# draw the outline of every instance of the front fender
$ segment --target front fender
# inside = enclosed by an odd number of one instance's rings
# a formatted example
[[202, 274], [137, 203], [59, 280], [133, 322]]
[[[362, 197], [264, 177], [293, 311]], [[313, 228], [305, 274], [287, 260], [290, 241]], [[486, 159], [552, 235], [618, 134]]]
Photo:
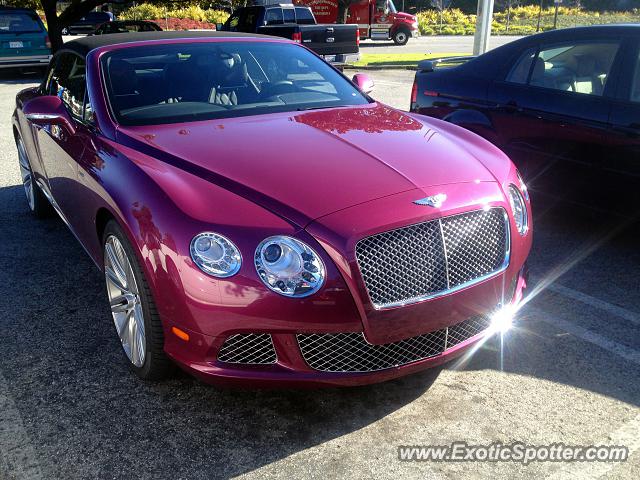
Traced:
[[[133, 245], [151, 289], [167, 334], [172, 324], [211, 336], [224, 335], [239, 328], [245, 328], [255, 332], [267, 328], [273, 331], [289, 331], [296, 322], [298, 331], [307, 328], [357, 330], [361, 325], [353, 300], [337, 268], [313, 237], [265, 208], [219, 186], [134, 150], [104, 139], [97, 150], [100, 169], [93, 165], [86, 169], [85, 181], [90, 193], [86, 196], [93, 216], [106, 208], [119, 223]], [[277, 234], [295, 236], [308, 243], [322, 255], [327, 271], [326, 285], [314, 296], [302, 299], [289, 299], [276, 294], [267, 289], [257, 275], [253, 260], [255, 249], [264, 238]], [[229, 278], [215, 278], [205, 274], [191, 261], [190, 244], [194, 236], [205, 231], [220, 233], [236, 244], [243, 258], [240, 272]], [[95, 249], [102, 265], [102, 244], [96, 243]], [[95, 242], [99, 242], [98, 235], [94, 234]]]

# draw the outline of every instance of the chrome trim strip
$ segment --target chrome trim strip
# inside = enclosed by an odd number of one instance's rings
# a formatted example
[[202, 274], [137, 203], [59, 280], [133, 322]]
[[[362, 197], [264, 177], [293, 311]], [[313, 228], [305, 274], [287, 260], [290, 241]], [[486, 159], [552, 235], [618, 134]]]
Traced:
[[450, 278], [448, 261], [448, 257], [447, 246], [445, 240], [444, 233], [442, 225], [442, 218], [438, 219], [438, 223], [442, 241], [444, 254], [444, 258], [445, 272], [447, 284], [447, 290], [450, 289]]
[[[504, 214], [506, 243], [505, 248], [505, 258], [501, 267], [495, 271], [465, 283], [449, 289], [434, 293], [411, 298], [401, 301], [378, 305], [374, 304], [369, 295], [364, 278], [361, 271], [359, 276], [362, 280], [370, 302], [373, 306], [375, 310], [383, 310], [410, 305], [437, 298], [454, 293], [497, 276], [505, 271], [508, 267], [510, 263], [511, 247], [511, 229], [510, 222], [506, 208], [499, 206], [494, 206], [489, 209], [502, 209]], [[482, 209], [477, 209], [468, 211], [453, 215], [442, 217], [438, 219], [440, 227], [442, 218], [451, 218], [484, 210]], [[431, 220], [427, 222], [421, 222], [378, 233], [378, 234], [391, 232], [404, 229], [422, 223], [427, 223], [436, 220]], [[363, 240], [364, 238], [355, 243], [356, 244]]]
[[53, 121], [60, 118], [60, 116], [59, 115], [51, 114], [44, 114], [32, 113], [30, 114], [26, 114], [25, 117], [29, 120], [33, 121], [34, 120], [44, 120]]

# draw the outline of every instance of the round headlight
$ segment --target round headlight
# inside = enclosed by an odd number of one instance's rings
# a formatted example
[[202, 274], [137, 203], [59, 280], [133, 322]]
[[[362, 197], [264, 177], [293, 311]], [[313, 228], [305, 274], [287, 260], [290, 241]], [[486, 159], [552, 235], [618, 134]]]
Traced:
[[528, 215], [525, 202], [522, 195], [519, 190], [515, 185], [509, 185], [508, 191], [510, 204], [514, 217], [517, 229], [520, 235], [525, 235], [528, 230]]
[[242, 261], [240, 252], [236, 246], [227, 238], [221, 235], [210, 232], [205, 232], [195, 236], [191, 242], [190, 247], [190, 251], [191, 257], [195, 264], [204, 272], [212, 276], [222, 278], [229, 277], [237, 273], [240, 268]]
[[520, 190], [522, 194], [526, 201], [529, 201], [529, 194], [528, 189], [519, 171], [516, 171], [517, 178], [520, 184]]
[[322, 287], [325, 277], [325, 266], [321, 259], [312, 248], [297, 239], [286, 236], [274, 236], [266, 239], [259, 244], [254, 255], [255, 266], [259, 276], [268, 288], [277, 293], [289, 297], [306, 297], [316, 292]]

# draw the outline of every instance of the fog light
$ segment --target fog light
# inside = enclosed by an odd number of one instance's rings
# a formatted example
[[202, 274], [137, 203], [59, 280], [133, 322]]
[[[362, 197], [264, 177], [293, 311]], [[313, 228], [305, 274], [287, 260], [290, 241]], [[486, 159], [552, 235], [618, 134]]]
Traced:
[[515, 313], [515, 309], [511, 305], [507, 305], [499, 310], [491, 316], [491, 324], [490, 328], [493, 333], [504, 333], [508, 331], [512, 326]]

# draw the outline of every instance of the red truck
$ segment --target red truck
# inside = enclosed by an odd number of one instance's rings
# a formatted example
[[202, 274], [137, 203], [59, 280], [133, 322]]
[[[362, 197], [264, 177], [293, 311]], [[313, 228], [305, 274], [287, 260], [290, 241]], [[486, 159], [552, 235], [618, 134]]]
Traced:
[[[419, 36], [417, 17], [408, 13], [398, 12], [392, 0], [358, 0], [350, 5], [347, 23], [358, 24], [361, 39], [382, 40], [392, 39], [397, 45], [405, 45], [409, 38]], [[294, 0], [294, 4], [305, 5], [311, 8], [318, 22], [325, 24], [336, 23], [338, 12], [338, 4], [336, 0]]]

